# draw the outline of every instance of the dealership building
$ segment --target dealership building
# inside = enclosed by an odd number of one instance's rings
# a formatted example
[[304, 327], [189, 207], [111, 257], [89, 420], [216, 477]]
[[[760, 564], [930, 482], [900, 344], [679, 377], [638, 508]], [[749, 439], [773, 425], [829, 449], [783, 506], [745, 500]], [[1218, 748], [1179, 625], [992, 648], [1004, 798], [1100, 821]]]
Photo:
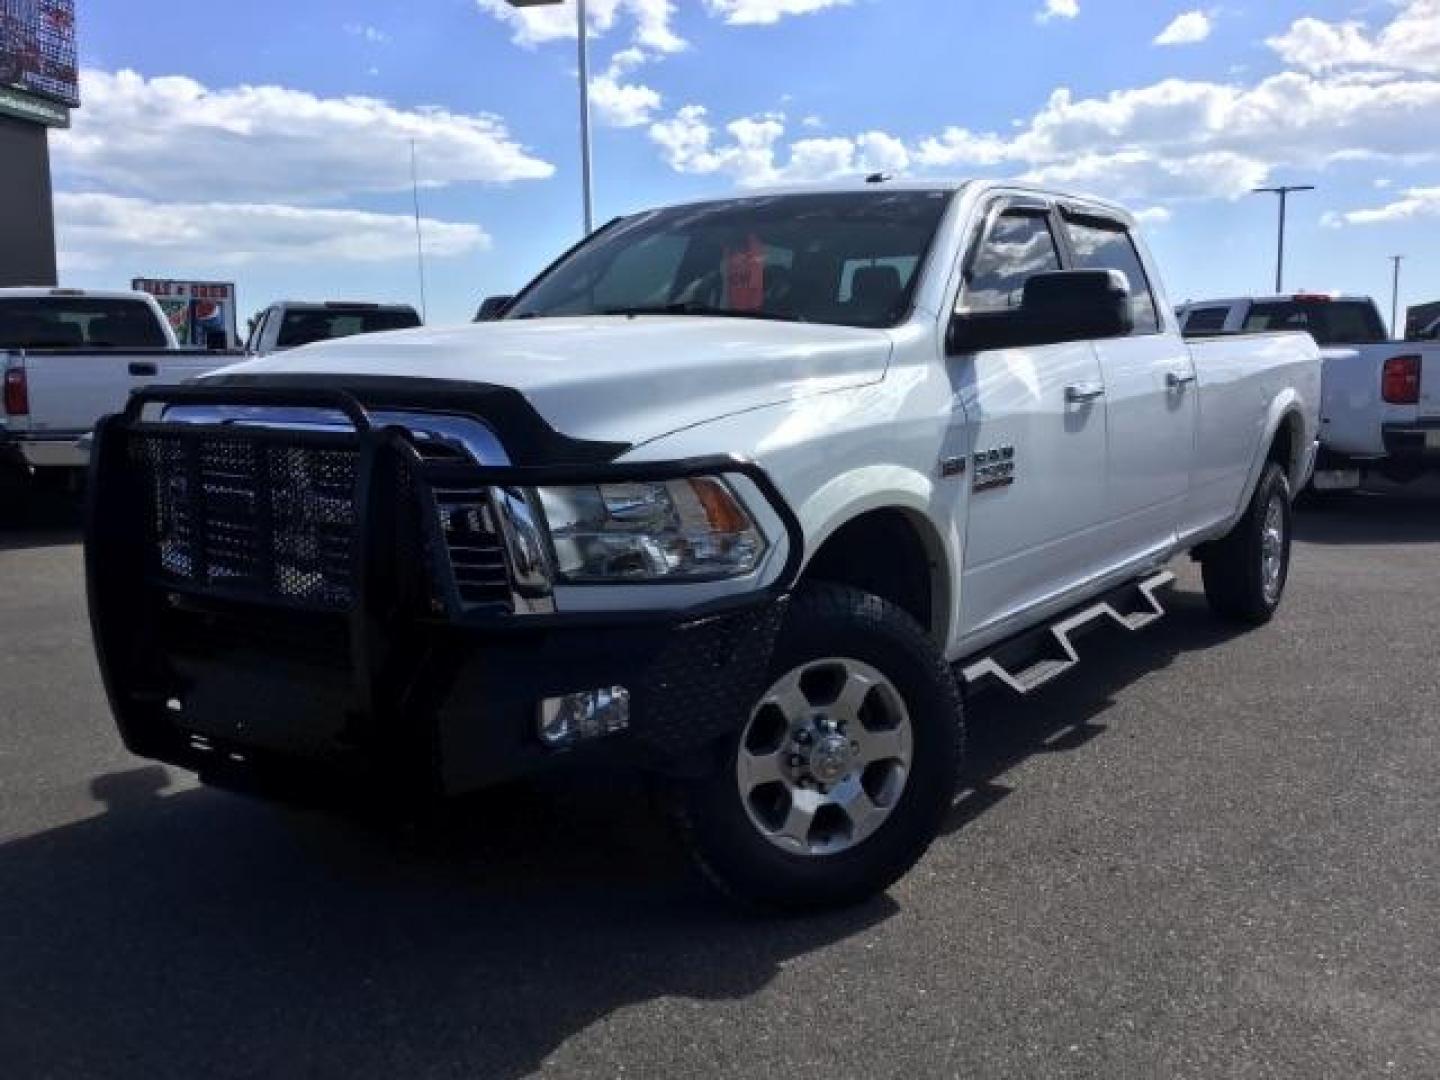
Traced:
[[74, 0], [0, 0], [0, 194], [0, 287], [18, 285], [54, 285], [57, 281], [56, 252], [48, 138], [50, 129], [68, 127], [71, 109], [79, 106], [75, 39]]

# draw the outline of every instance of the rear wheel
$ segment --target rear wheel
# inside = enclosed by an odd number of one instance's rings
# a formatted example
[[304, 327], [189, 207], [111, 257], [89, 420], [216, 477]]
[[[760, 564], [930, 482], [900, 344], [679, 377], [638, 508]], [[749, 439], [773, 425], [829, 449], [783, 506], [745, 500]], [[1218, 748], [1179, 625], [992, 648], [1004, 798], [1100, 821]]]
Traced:
[[701, 868], [723, 891], [745, 902], [771, 907], [810, 908], [854, 903], [884, 890], [917, 862], [935, 836], [957, 788], [964, 729], [959, 696], [952, 674], [923, 629], [907, 613], [880, 599], [848, 587], [815, 586], [796, 597], [775, 652], [766, 689], [754, 705], [745, 726], [727, 743], [724, 767], [680, 792], [680, 821]]
[[1278, 464], [1268, 463], [1245, 514], [1232, 532], [1209, 547], [1201, 558], [1205, 591], [1212, 610], [1225, 618], [1257, 625], [1268, 621], [1279, 607], [1288, 579], [1292, 540], [1292, 503], [1288, 479]]

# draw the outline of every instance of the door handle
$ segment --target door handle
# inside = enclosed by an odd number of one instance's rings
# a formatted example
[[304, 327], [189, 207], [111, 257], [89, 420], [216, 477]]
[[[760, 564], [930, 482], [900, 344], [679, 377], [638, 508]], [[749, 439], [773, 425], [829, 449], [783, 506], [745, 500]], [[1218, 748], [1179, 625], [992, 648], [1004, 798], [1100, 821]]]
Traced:
[[1167, 387], [1171, 390], [1178, 390], [1188, 385], [1197, 381], [1197, 375], [1193, 372], [1172, 372], [1167, 373], [1166, 379]]
[[128, 371], [130, 375], [137, 376], [154, 376], [158, 374], [158, 369], [156, 364], [152, 362], [131, 362], [128, 366]]
[[1070, 385], [1065, 388], [1065, 399], [1067, 403], [1086, 403], [1091, 402], [1105, 395], [1105, 387], [1097, 383], [1079, 383]]

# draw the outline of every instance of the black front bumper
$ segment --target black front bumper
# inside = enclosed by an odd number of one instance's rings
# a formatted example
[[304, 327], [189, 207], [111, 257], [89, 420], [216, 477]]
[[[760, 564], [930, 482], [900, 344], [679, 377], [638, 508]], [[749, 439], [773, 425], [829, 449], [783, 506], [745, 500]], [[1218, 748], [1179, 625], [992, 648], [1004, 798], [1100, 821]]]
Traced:
[[[156, 402], [293, 403], [297, 394], [271, 395], [243, 389], [146, 392], [122, 415], [101, 421], [93, 448], [86, 558], [92, 631], [110, 703], [125, 744], [135, 753], [201, 772], [285, 771], [352, 779], [406, 794], [457, 794], [585, 754], [628, 760], [670, 772], [703, 767], [715, 742], [738, 727], [761, 689], [801, 552], [798, 524], [764, 473], [746, 461], [715, 459], [642, 466], [606, 464], [496, 468], [421, 460], [402, 432], [370, 426], [363, 403], [337, 390], [301, 395], [303, 405], [321, 397], [351, 417], [355, 432], [335, 434], [170, 424], [145, 417]], [[518, 614], [504, 604], [469, 604], [459, 592], [435, 523], [437, 485], [500, 486], [666, 478], [719, 471], [745, 475], [766, 496], [789, 531], [789, 563], [769, 589], [698, 608], [660, 614], [585, 616]], [[353, 544], [335, 548], [297, 587], [293, 565], [285, 591], [273, 558], [243, 564], [252, 577], [196, 575], [192, 557], [162, 556], [157, 538], [157, 492], [151, 471], [157, 437], [174, 460], [164, 483], [183, 488], [203, 440], [248, 441], [297, 453], [353, 454]], [[540, 700], [615, 685], [630, 693], [629, 729], [563, 750], [547, 747], [536, 732]], [[255, 503], [258, 526], [267, 529], [294, 499], [269, 496]], [[196, 478], [187, 497], [216, 500], [230, 493]], [[202, 527], [192, 515], [185, 527], [192, 534]]]

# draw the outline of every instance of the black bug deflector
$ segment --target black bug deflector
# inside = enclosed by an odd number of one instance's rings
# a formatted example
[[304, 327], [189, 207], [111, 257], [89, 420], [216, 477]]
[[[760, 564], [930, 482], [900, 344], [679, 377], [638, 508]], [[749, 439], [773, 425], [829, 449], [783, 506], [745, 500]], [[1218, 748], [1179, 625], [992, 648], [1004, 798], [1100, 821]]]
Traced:
[[[762, 679], [803, 549], [798, 523], [766, 474], [752, 463], [724, 457], [655, 464], [578, 463], [495, 467], [426, 460], [399, 428], [378, 425], [354, 394], [316, 387], [194, 386], [143, 391], [97, 427], [92, 456], [85, 559], [92, 629], [109, 700], [126, 745], [136, 753], [202, 771], [286, 764], [375, 778], [407, 790], [453, 794], [561, 757], [540, 744], [533, 728], [539, 699], [609, 685], [625, 685], [632, 693], [632, 730], [599, 745], [670, 767], [739, 724]], [[463, 570], [441, 530], [439, 492], [517, 490], [537, 485], [671, 479], [716, 472], [746, 477], [772, 506], [788, 532], [787, 566], [767, 589], [677, 612], [570, 615], [519, 612], [509, 553], [493, 514], [481, 513], [495, 535], [468, 536]], [[169, 405], [321, 408], [347, 418], [340, 430], [168, 422], [161, 413]]]

